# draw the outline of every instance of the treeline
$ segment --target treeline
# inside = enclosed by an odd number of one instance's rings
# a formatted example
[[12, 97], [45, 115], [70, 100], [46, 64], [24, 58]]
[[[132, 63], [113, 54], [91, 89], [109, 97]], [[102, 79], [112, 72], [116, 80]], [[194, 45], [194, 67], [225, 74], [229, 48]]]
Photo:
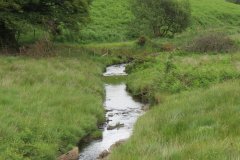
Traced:
[[66, 28], [70, 29], [74, 31], [79, 30], [79, 25], [87, 22], [89, 18], [89, 7], [92, 0], [32, 0], [1, 0], [0, 3], [0, 46], [8, 46], [12, 47], [17, 48], [19, 44], [16, 38], [21, 34], [27, 32], [30, 27], [40, 27], [45, 30], [49, 32], [52, 36], [56, 36], [61, 34], [61, 28]]

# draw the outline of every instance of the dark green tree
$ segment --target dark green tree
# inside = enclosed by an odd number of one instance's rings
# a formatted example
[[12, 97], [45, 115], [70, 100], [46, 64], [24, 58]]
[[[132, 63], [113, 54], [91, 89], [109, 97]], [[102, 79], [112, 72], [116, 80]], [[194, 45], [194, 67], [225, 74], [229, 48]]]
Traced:
[[177, 33], [181, 32], [186, 29], [189, 25], [190, 24], [191, 14], [190, 3], [186, 0], [133, 0], [132, 7], [131, 7], [136, 19], [135, 20], [135, 28], [138, 28], [142, 33], [140, 34], [147, 34], [144, 32], [151, 32], [155, 37], [159, 37], [169, 35], [174, 36], [175, 33]]
[[92, 0], [0, 0], [0, 45], [8, 45], [16, 47], [18, 44], [16, 39], [17, 35], [27, 29], [29, 25], [36, 25], [41, 26], [47, 29], [54, 35], [60, 34], [59, 25], [63, 25], [69, 29], [73, 30], [77, 30], [79, 28], [78, 25], [80, 23], [84, 23], [87, 21], [89, 13], [89, 6]]

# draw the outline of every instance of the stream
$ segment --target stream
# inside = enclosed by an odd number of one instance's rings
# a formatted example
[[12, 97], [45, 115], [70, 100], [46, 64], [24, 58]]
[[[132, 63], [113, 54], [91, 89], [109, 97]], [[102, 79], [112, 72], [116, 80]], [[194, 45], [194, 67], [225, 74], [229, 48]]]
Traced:
[[[104, 104], [106, 112], [106, 120], [105, 124], [103, 128], [103, 136], [101, 140], [97, 140], [92, 142], [87, 146], [83, 149], [79, 156], [79, 160], [96, 160], [102, 152], [109, 149], [112, 145], [121, 140], [127, 139], [131, 136], [133, 129], [134, 125], [139, 117], [145, 112], [142, 110], [143, 104], [134, 100], [132, 96], [127, 92], [126, 88], [126, 84], [122, 82], [118, 84], [105, 84], [105, 88], [106, 96]], [[125, 71], [126, 64], [121, 64], [119, 65], [115, 65], [107, 67], [106, 71], [102, 76], [125, 76], [127, 75]]]

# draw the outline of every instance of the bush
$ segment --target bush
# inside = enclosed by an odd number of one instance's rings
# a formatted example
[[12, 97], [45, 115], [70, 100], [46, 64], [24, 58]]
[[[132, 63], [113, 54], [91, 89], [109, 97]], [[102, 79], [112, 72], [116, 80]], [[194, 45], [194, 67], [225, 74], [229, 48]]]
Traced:
[[142, 36], [138, 38], [137, 43], [139, 46], [144, 46], [146, 44], [147, 40], [148, 39], [144, 36]]
[[33, 44], [26, 46], [24, 46], [20, 47], [19, 51], [19, 55], [23, 55], [37, 57], [46, 57], [53, 56], [54, 54], [54, 48], [53, 44], [50, 40], [46, 39], [42, 39]]
[[151, 34], [155, 37], [160, 37], [169, 36], [173, 37], [175, 33], [180, 33], [186, 29], [190, 24], [191, 15], [191, 11], [190, 4], [188, 0], [133, 0], [131, 6], [132, 11], [135, 17], [134, 25], [138, 25], [134, 29], [144, 33], [145, 34], [150, 31], [150, 35]]
[[166, 43], [164, 44], [163, 44], [161, 48], [162, 48], [162, 51], [168, 51], [166, 52], [174, 51], [175, 50], [175, 46], [171, 43]]
[[208, 34], [200, 36], [189, 43], [185, 48], [187, 51], [196, 52], [229, 52], [235, 49], [236, 47], [236, 46], [233, 40], [226, 35], [222, 33], [208, 33]]

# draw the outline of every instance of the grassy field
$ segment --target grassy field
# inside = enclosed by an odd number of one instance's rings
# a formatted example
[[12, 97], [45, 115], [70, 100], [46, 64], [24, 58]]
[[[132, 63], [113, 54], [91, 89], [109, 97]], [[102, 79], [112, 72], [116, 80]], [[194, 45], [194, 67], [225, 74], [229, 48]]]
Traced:
[[[111, 0], [94, 0], [91, 10], [91, 20], [90, 24], [83, 28], [81, 35], [82, 37], [82, 42], [88, 43], [122, 41], [131, 39], [131, 29], [129, 25], [134, 18], [132, 14], [129, 6], [130, 0], [121, 0], [117, 1]], [[204, 0], [190, 0], [192, 11], [192, 22], [191, 26], [188, 31], [178, 35], [176, 39], [171, 39], [174, 41], [178, 40], [178, 37], [182, 42], [184, 38], [187, 40], [192, 37], [199, 33], [208, 31], [211, 32], [214, 30], [220, 31], [227, 32], [232, 35], [238, 35], [238, 39], [240, 32], [239, 26], [240, 12], [239, 13], [240, 6], [236, 4], [228, 2], [224, 0], [210, 0], [212, 1]]]
[[134, 133], [131, 139], [125, 144], [114, 150], [109, 159], [118, 160], [162, 160], [185, 160], [187, 159], [198, 160], [202, 159], [207, 160], [216, 160], [239, 159], [240, 155], [239, 147], [240, 143], [239, 135], [240, 131], [239, 123], [240, 121], [239, 115], [240, 111], [239, 109], [240, 99], [239, 100], [240, 81], [229, 81], [222, 84], [215, 85], [207, 89], [200, 89], [193, 91], [185, 92], [168, 97], [163, 104], [155, 106], [146, 114], [140, 119], [135, 127]]
[[104, 96], [103, 84], [101, 78], [101, 74], [105, 65], [111, 62], [111, 57], [107, 60], [98, 56], [89, 55], [81, 52], [78, 48], [71, 48], [71, 55], [67, 54], [70, 48], [61, 47], [58, 51], [59, 54], [65, 55], [65, 57], [60, 56], [49, 58], [40, 58], [1, 56], [0, 61], [0, 153], [0, 159], [12, 159], [16, 160], [27, 159], [43, 160], [44, 159], [54, 159], [59, 155], [67, 151], [77, 144], [80, 139], [96, 131], [98, 124], [104, 121], [104, 110], [102, 105]]

